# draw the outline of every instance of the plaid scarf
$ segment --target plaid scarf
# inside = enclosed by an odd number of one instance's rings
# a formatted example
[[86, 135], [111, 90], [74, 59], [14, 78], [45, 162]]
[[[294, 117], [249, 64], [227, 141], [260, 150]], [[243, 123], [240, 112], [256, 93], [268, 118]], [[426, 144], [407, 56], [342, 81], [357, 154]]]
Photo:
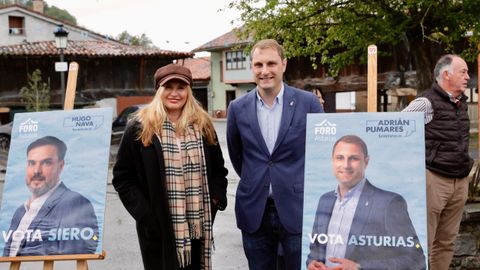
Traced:
[[207, 176], [202, 138], [197, 125], [189, 125], [185, 131], [185, 134], [179, 136], [181, 149], [178, 149], [175, 127], [170, 121], [166, 120], [163, 124], [160, 140], [161, 142], [165, 166], [166, 182], [169, 205], [174, 231], [178, 262], [182, 269], [191, 264], [191, 239], [200, 239], [202, 244], [201, 258], [201, 268], [207, 270], [211, 269], [211, 252], [213, 240], [212, 235], [212, 223], [210, 207], [210, 197], [208, 187]]

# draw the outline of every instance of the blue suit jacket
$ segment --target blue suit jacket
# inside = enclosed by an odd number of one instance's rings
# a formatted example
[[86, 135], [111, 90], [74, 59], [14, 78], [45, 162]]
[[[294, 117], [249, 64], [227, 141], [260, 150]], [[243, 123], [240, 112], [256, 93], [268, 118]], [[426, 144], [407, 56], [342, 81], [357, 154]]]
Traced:
[[[407, 209], [407, 204], [401, 195], [383, 190], [374, 186], [367, 180], [360, 196], [351, 227], [349, 235], [349, 239], [353, 236], [358, 240], [360, 235], [369, 236], [382, 236], [395, 237], [396, 240], [389, 242], [393, 245], [394, 241], [397, 245], [400, 235], [405, 240], [405, 244], [408, 244], [406, 238], [413, 237], [414, 247], [406, 247], [399, 245], [395, 247], [381, 243], [377, 246], [373, 244], [352, 244], [347, 245], [345, 258], [360, 264], [362, 269], [375, 270], [385, 269], [394, 270], [413, 270], [426, 269], [425, 258], [423, 251], [420, 245], [416, 246], [419, 241], [416, 233], [409, 216]], [[334, 191], [321, 195], [318, 206], [312, 231], [312, 235], [317, 234], [327, 234], [328, 227], [336, 198]], [[317, 240], [310, 244], [310, 253], [307, 260], [307, 266], [313, 260], [325, 262], [326, 244], [320, 244]], [[344, 241], [349, 242], [345, 238]], [[372, 239], [371, 243], [375, 243]]]
[[232, 164], [240, 179], [236, 194], [236, 200], [235, 211], [238, 228], [249, 233], [255, 232], [260, 226], [271, 184], [274, 199], [278, 214], [282, 224], [287, 231], [293, 233], [300, 233], [302, 225], [304, 182], [304, 169], [305, 147], [306, 114], [323, 112], [318, 98], [311, 93], [285, 85], [284, 85], [283, 108], [279, 132], [272, 154], [270, 154], [261, 133], [256, 111], [256, 89], [233, 101], [229, 106], [227, 124], [227, 140], [229, 153]]
[[[97, 219], [92, 205], [88, 199], [76, 192], [70, 190], [62, 182], [53, 193], [47, 199], [30, 225], [28, 229], [41, 231], [42, 241], [27, 239], [24, 238], [20, 246], [17, 256], [39, 256], [65, 254], [88, 254], [95, 253], [98, 243], [99, 237]], [[9, 230], [15, 231], [25, 213], [25, 209], [22, 204], [16, 211], [13, 216]], [[12, 237], [5, 245], [3, 256], [9, 256]]]

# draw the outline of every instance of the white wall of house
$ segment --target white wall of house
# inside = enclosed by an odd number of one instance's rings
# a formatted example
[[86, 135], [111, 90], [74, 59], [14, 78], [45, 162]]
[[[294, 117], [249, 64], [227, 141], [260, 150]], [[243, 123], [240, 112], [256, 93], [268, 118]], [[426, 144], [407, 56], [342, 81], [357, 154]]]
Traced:
[[233, 86], [225, 84], [221, 81], [222, 67], [221, 62], [222, 64], [222, 52], [211, 52], [211, 77], [210, 81], [213, 101], [212, 103], [212, 112], [220, 110], [226, 110], [226, 98], [225, 94], [226, 90], [231, 89]]
[[356, 107], [356, 92], [352, 91], [353, 92], [342, 92], [336, 93], [336, 97], [335, 100], [336, 104], [335, 108], [338, 110], [347, 111], [355, 111]]
[[234, 83], [247, 83], [252, 81], [252, 72], [250, 67], [250, 63], [249, 62], [249, 66], [247, 69], [243, 70], [225, 70], [224, 75], [224, 80], [225, 82]]
[[[25, 41], [30, 42], [54, 40], [54, 35], [53, 33], [61, 22], [39, 14], [14, 6], [8, 8], [0, 9], [0, 46], [19, 44]], [[77, 41], [88, 40], [105, 40], [107, 39], [103, 36], [81, 28], [73, 27], [75, 26], [64, 25], [64, 28], [69, 32], [68, 39]], [[17, 17], [23, 19], [23, 28], [18, 28], [16, 27], [12, 28], [9, 22], [9, 17]]]
[[[223, 71], [224, 76], [223, 77], [225, 83], [248, 83], [252, 82], [252, 78], [251, 61], [250, 57], [243, 53], [242, 48], [237, 50], [230, 50], [224, 51], [222, 55]], [[235, 59], [238, 61], [233, 62], [229, 61], [232, 55], [236, 55], [240, 53], [244, 60]]]
[[211, 97], [211, 102], [209, 102], [209, 112], [216, 115], [218, 111], [226, 112], [228, 106], [227, 101], [227, 91], [231, 91], [235, 93], [235, 97], [237, 98], [246, 93], [250, 90], [255, 87], [255, 86], [251, 69], [250, 59], [248, 58], [245, 69], [237, 70], [226, 70], [226, 66], [225, 51], [211, 51], [210, 62], [211, 60], [211, 75], [209, 89]]

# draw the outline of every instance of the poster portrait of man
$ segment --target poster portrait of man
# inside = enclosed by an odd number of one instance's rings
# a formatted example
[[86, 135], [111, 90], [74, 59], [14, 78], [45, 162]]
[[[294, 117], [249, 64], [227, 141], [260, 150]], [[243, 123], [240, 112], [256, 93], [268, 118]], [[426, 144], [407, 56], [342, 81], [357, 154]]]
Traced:
[[0, 248], [3, 247], [3, 257], [60, 255], [67, 254], [87, 254], [102, 253], [102, 238], [111, 126], [111, 109], [87, 109], [83, 110], [15, 114], [10, 152], [0, 214]]
[[307, 125], [307, 151], [306, 155], [304, 223], [302, 253], [305, 263], [302, 268], [311, 270], [336, 268], [343, 269], [426, 269], [426, 263], [425, 176], [423, 170], [423, 119], [414, 114], [380, 113], [359, 113], [346, 115], [309, 115]]

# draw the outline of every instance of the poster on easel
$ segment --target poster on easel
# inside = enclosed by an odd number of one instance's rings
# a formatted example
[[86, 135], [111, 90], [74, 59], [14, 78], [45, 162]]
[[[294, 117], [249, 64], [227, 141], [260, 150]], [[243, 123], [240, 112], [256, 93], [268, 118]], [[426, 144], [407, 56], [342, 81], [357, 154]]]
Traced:
[[386, 269], [419, 270], [427, 269], [427, 237], [424, 126], [423, 113], [338, 113], [336, 114], [308, 114], [307, 119], [304, 203], [302, 238], [302, 269], [324, 269], [341, 266], [356, 269]]
[[0, 213], [0, 251], [3, 257], [60, 255], [75, 254], [102, 254], [102, 243], [104, 231], [105, 203], [111, 133], [112, 108], [100, 108], [63, 111], [53, 111], [15, 114]]

